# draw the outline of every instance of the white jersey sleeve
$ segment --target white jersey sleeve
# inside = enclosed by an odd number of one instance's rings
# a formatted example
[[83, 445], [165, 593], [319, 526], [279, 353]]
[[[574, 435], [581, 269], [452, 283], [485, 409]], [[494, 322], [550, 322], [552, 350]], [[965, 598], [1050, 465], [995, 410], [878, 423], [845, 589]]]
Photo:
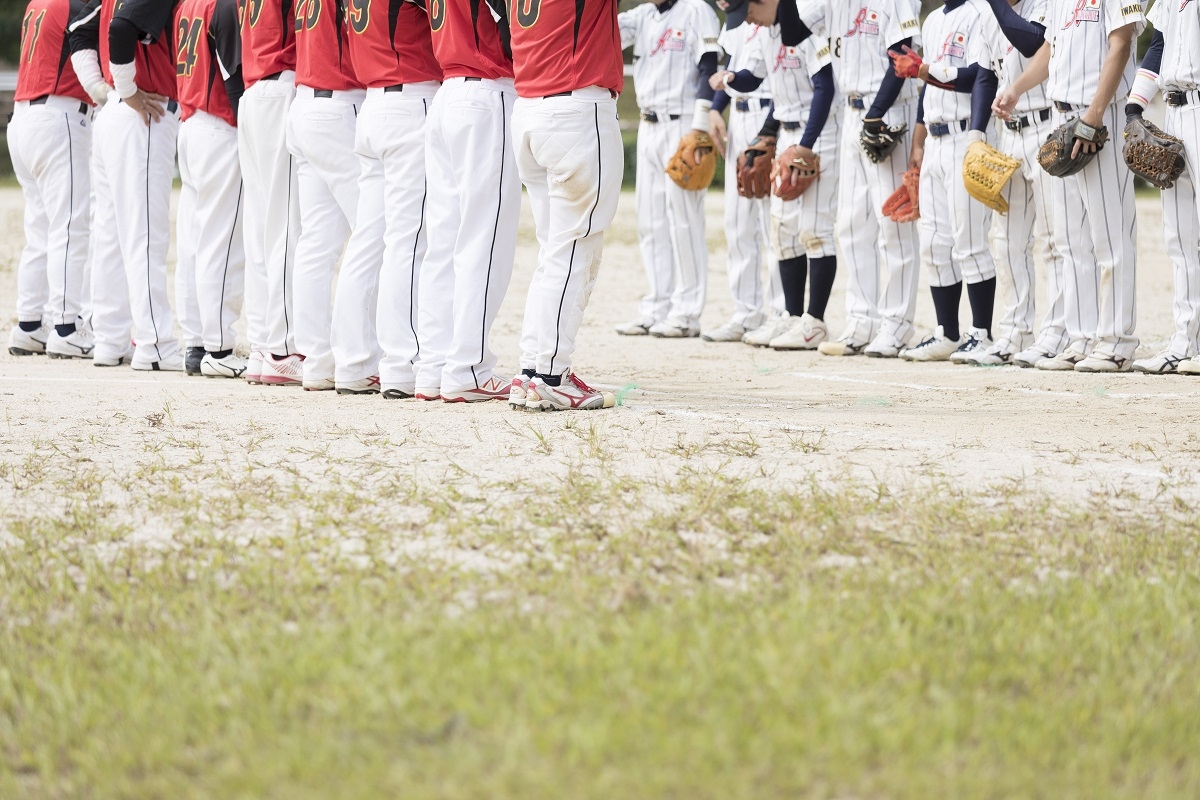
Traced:
[[1172, 0], [1157, 0], [1147, 18], [1164, 37], [1164, 47], [1159, 80], [1160, 86], [1167, 90], [1195, 91], [1200, 88], [1200, 1], [1190, 0], [1185, 3]]
[[637, 46], [637, 39], [643, 23], [647, 16], [646, 11], [654, 8], [653, 3], [646, 3], [624, 12], [618, 14], [618, 25], [621, 37], [622, 49], [634, 47], [634, 57], [640, 56]]

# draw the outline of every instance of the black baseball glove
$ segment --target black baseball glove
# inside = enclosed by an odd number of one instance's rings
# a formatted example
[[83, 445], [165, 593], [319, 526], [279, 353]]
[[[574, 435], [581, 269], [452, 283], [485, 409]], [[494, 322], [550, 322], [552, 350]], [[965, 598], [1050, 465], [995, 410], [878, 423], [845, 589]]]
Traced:
[[[1073, 119], [1054, 129], [1039, 149], [1038, 156], [1039, 163], [1046, 172], [1055, 177], [1066, 177], [1077, 173], [1086, 167], [1109, 140], [1108, 130], [1104, 125], [1095, 129], [1078, 119]], [[1076, 139], [1094, 144], [1096, 148], [1095, 152], [1080, 151], [1076, 157], [1071, 158]]]
[[907, 125], [889, 126], [881, 119], [866, 119], [863, 124], [859, 140], [860, 148], [872, 162], [877, 164], [886, 162], [907, 132]]
[[1137, 113], [1126, 116], [1126, 124], [1123, 134], [1125, 142], [1123, 153], [1124, 159], [1130, 170], [1160, 189], [1170, 189], [1185, 169], [1184, 146], [1181, 140], [1166, 133]]

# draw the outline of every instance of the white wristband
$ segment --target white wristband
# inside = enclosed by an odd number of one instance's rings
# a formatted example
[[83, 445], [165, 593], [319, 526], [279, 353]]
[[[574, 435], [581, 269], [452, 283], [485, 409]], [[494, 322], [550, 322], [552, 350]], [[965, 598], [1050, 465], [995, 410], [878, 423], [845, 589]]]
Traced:
[[117, 64], [110, 62], [110, 72], [113, 78], [114, 86], [119, 98], [126, 99], [135, 94], [138, 90], [136, 83], [136, 65], [134, 61], [127, 64]]
[[1158, 75], [1145, 69], [1139, 69], [1129, 95], [1128, 102], [1139, 105], [1144, 108], [1149, 106], [1158, 92]]
[[942, 83], [949, 84], [953, 83], [957, 77], [958, 73], [958, 68], [950, 66], [940, 62], [936, 62], [928, 65], [928, 73], [929, 77]]
[[707, 132], [709, 128], [709, 112], [712, 105], [711, 101], [699, 99], [695, 100], [695, 106], [692, 124], [693, 129], [699, 130]]

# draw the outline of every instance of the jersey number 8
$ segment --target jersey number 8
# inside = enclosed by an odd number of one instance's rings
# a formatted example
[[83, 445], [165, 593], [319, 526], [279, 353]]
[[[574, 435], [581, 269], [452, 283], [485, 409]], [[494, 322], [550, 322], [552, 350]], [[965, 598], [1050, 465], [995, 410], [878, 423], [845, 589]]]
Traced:
[[189, 19], [185, 17], [181, 17], [178, 24], [177, 33], [177, 76], [188, 77], [192, 75], [197, 59], [197, 49], [204, 22], [202, 18]]
[[319, 20], [322, 9], [322, 0], [300, 0], [296, 5], [296, 31], [310, 31], [315, 28]]

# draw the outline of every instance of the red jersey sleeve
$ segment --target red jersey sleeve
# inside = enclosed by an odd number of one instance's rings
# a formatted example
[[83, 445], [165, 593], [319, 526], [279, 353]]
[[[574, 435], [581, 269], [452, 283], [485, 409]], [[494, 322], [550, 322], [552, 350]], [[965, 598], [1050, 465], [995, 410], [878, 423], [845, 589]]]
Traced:
[[358, 81], [369, 88], [442, 80], [442, 70], [433, 52], [430, 28], [426, 12], [409, 0], [350, 0], [348, 7], [348, 23], [351, 58]]
[[470, 77], [497, 79], [513, 77], [512, 56], [510, 47], [506, 0], [494, 0], [494, 6], [487, 0], [429, 0], [429, 23], [432, 34], [434, 52], [441, 66], [445, 78]]
[[293, 0], [243, 0], [241, 11], [243, 77], [247, 88], [266, 76], [296, 69], [296, 14]]
[[349, 54], [347, 16], [347, 4], [365, 0], [296, 0], [295, 34], [296, 38], [296, 83], [310, 88], [340, 91], [363, 88], [354, 73]]
[[92, 101], [79, 83], [69, 60], [70, 52], [67, 30], [68, 22], [84, 7], [82, 2], [67, 0], [31, 0], [26, 9], [21, 25], [20, 57], [15, 101], [26, 101], [49, 95], [55, 95], [75, 98], [90, 105]]
[[617, 18], [618, 0], [592, 0], [570, 3], [563, 0], [511, 0], [512, 48], [517, 94], [522, 97], [542, 97], [596, 85], [618, 94], [624, 88], [624, 72], [621, 41]]

